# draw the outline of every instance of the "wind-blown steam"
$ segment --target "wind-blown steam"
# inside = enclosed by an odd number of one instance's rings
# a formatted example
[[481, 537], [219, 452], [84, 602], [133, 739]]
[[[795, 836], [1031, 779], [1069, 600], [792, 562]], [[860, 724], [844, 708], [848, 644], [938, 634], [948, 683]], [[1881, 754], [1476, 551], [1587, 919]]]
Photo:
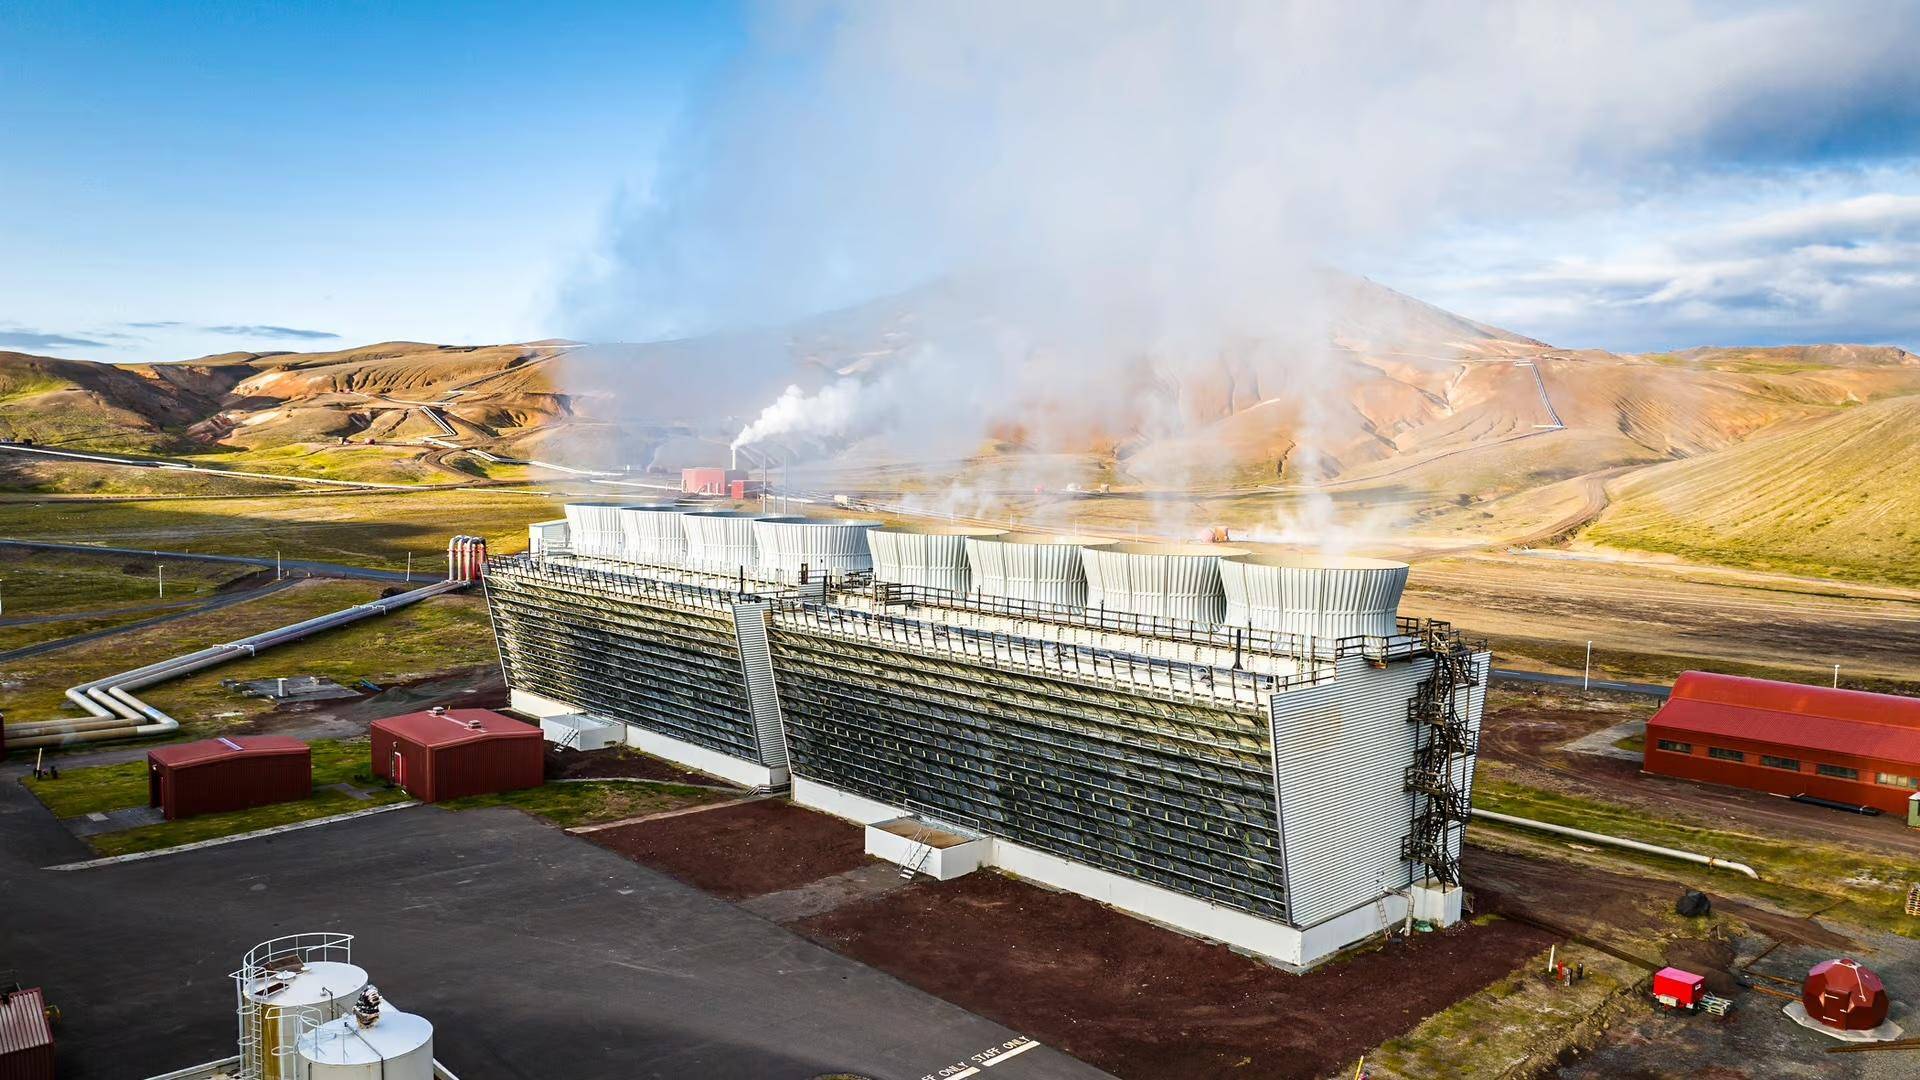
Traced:
[[[1612, 4], [1221, 2], [1203, 4], [980, 1], [951, 4], [807, 4], [764, 7], [752, 44], [695, 113], [653, 187], [618, 208], [602, 250], [565, 291], [569, 334], [644, 341], [798, 323], [838, 311], [794, 360], [819, 365], [738, 433], [736, 445], [795, 434], [884, 436], [909, 456], [1013, 431], [1027, 450], [1078, 450], [1195, 432], [1238, 404], [1275, 400], [1299, 418], [1293, 437], [1307, 455], [1352, 413], [1331, 329], [1390, 342], [1394, 331], [1324, 268], [1386, 268], [1448, 229], [1621, 200], [1629, 185], [1657, 186], [1671, 170], [1705, 168], [1794, 139], [1811, 143], [1865, 111], [1896, 108], [1914, 88], [1913, 68], [1899, 54], [1916, 24], [1912, 6], [1747, 7], [1640, 0]], [[884, 313], [858, 306], [894, 296]]]

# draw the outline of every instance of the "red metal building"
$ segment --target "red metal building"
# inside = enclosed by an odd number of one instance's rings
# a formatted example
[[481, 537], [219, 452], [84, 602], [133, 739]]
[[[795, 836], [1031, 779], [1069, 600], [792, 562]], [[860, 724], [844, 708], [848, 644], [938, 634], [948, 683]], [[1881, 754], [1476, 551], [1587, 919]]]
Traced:
[[698, 494], [729, 495], [733, 481], [748, 479], [744, 471], [718, 467], [691, 467], [682, 469], [682, 493]]
[[1668, 701], [1648, 722], [1643, 762], [1649, 772], [1788, 795], [1802, 794], [1905, 814], [1909, 797], [1920, 788], [1920, 699], [1688, 671], [1678, 678]]
[[0, 1080], [53, 1080], [55, 1073], [55, 1054], [54, 1041], [42, 991], [38, 988], [18, 989], [0, 986]]
[[160, 808], [168, 820], [215, 812], [236, 810], [307, 798], [311, 793], [311, 752], [306, 744], [297, 739], [281, 736], [237, 736], [155, 748], [148, 753], [149, 805]]
[[377, 720], [371, 726], [372, 774], [391, 781], [421, 801], [430, 802], [540, 786], [544, 781], [543, 743], [540, 728], [487, 709], [437, 709]]

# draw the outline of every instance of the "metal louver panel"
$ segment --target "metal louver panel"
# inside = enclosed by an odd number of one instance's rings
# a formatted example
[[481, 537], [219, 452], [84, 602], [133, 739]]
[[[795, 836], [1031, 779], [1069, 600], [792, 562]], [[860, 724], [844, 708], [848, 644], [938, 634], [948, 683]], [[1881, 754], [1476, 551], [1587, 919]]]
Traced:
[[1333, 639], [1366, 635], [1384, 637], [1395, 634], [1398, 605], [1409, 573], [1407, 564], [1381, 560], [1257, 555], [1246, 555], [1221, 560], [1219, 567], [1225, 595], [1225, 621], [1233, 625], [1281, 631], [1306, 637]]
[[872, 556], [875, 581], [939, 589], [962, 595], [972, 590], [972, 576], [967, 557], [968, 537], [984, 538], [1002, 535], [1000, 531], [958, 528], [938, 529], [883, 528], [869, 531], [866, 536]]
[[736, 603], [733, 608], [736, 635], [752, 718], [754, 723], [761, 764], [774, 767], [787, 766], [788, 758], [783, 720], [772, 663], [766, 624], [767, 605], [763, 602]]
[[568, 542], [573, 553], [585, 557], [607, 559], [620, 559], [623, 553], [624, 539], [618, 515], [620, 507], [616, 504], [584, 503], [567, 503], [563, 509], [568, 527]]
[[973, 589], [985, 595], [1085, 608], [1087, 601], [1087, 583], [1081, 557], [1082, 544], [1110, 542], [1102, 539], [1013, 534], [990, 538], [967, 538], [965, 542]]
[[1173, 619], [1205, 625], [1219, 624], [1225, 615], [1225, 597], [1222, 589], [1220, 563], [1223, 557], [1246, 554], [1243, 549], [1210, 546], [1119, 543], [1083, 548], [1082, 555], [1087, 584], [1087, 607]]
[[629, 506], [618, 508], [617, 519], [622, 531], [624, 559], [639, 563], [676, 564], [685, 559], [687, 544], [685, 533], [679, 519], [683, 509], [670, 505], [654, 506]]
[[1405, 771], [1414, 761], [1416, 730], [1408, 720], [1408, 702], [1434, 666], [1430, 656], [1394, 663], [1384, 670], [1374, 670], [1366, 659], [1352, 655], [1339, 661], [1334, 679], [1273, 695], [1270, 705], [1274, 769], [1290, 922], [1307, 927], [1374, 901], [1384, 892], [1403, 889], [1411, 882], [1411, 866], [1402, 859], [1402, 842], [1410, 831], [1414, 802], [1404, 785]]
[[803, 570], [810, 579], [829, 573], [839, 575], [872, 568], [872, 559], [866, 536], [878, 523], [861, 521], [795, 518], [756, 519], [750, 526], [759, 568], [787, 582], [797, 582]]
[[724, 575], [733, 573], [742, 568], [751, 569], [758, 565], [751, 523], [760, 515], [735, 512], [703, 512], [683, 514], [679, 516], [687, 541], [686, 557], [688, 565]]

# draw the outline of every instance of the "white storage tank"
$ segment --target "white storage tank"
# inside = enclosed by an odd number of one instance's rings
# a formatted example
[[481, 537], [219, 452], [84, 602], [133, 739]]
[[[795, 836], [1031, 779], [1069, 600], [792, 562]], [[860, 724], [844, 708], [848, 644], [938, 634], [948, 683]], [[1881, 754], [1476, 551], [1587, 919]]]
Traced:
[[1219, 563], [1223, 558], [1250, 554], [1244, 549], [1211, 544], [1118, 543], [1085, 547], [1082, 554], [1088, 589], [1087, 607], [1207, 625], [1222, 623], [1227, 610]]
[[1082, 608], [1087, 603], [1087, 583], [1081, 557], [1082, 547], [1112, 543], [1110, 538], [1028, 533], [1007, 533], [995, 537], [966, 537], [965, 544], [973, 591], [984, 595]]
[[964, 594], [972, 588], [972, 577], [967, 556], [967, 540], [1001, 537], [1007, 534], [1001, 530], [952, 526], [903, 526], [872, 529], [866, 535], [873, 562], [874, 581], [944, 590]]
[[571, 552], [578, 556], [614, 560], [621, 559], [624, 546], [624, 539], [618, 514], [621, 507], [618, 503], [582, 503], [567, 503], [564, 508]]
[[622, 532], [622, 558], [629, 562], [675, 565], [685, 560], [687, 548], [686, 532], [678, 519], [684, 508], [671, 504], [654, 505], [630, 505], [619, 507], [616, 516]]
[[872, 559], [866, 535], [879, 524], [871, 521], [780, 516], [759, 518], [751, 523], [759, 569], [788, 582], [797, 582], [803, 571], [810, 582], [829, 572], [835, 575], [871, 569]]
[[718, 573], [732, 573], [743, 567], [753, 569], [758, 563], [751, 525], [763, 515], [737, 511], [706, 511], [678, 515], [687, 543], [686, 557], [688, 565]]
[[295, 1047], [302, 1031], [316, 1021], [325, 1021], [350, 1014], [355, 1000], [368, 983], [367, 973], [351, 962], [351, 935], [312, 932], [263, 942], [248, 953], [234, 976], [239, 1003], [239, 1028], [242, 1064], [263, 1080], [297, 1080]]
[[433, 1029], [430, 1022], [419, 1016], [397, 1010], [382, 1002], [377, 1011], [377, 1019], [367, 1025], [351, 1014], [321, 1025], [301, 1036], [298, 1045], [299, 1069], [298, 1080], [434, 1080]]
[[1392, 635], [1396, 630], [1397, 608], [1410, 571], [1406, 563], [1364, 558], [1278, 555], [1242, 555], [1223, 561], [1220, 568], [1228, 602], [1227, 621], [1232, 624], [1319, 638]]

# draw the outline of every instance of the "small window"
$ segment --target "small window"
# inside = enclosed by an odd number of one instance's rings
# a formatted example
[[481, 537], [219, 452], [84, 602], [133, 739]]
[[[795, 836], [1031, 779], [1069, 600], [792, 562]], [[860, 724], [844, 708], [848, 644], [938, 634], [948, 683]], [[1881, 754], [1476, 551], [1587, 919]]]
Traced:
[[1762, 754], [1761, 762], [1764, 766], [1791, 771], [1799, 771], [1801, 762], [1797, 759], [1778, 757]]
[[1815, 771], [1822, 776], [1851, 780], [1858, 780], [1859, 774], [1857, 770], [1852, 768], [1822, 764], [1818, 764]]
[[1709, 757], [1722, 760], [1744, 762], [1746, 755], [1741, 751], [1717, 747], [1709, 747], [1707, 752]]
[[1685, 754], [1691, 754], [1692, 748], [1690, 743], [1662, 739], [1657, 741], [1657, 748], [1663, 751]]
[[1882, 772], [1876, 775], [1876, 782], [1883, 785], [1915, 789], [1920, 789], [1920, 780], [1913, 777]]

